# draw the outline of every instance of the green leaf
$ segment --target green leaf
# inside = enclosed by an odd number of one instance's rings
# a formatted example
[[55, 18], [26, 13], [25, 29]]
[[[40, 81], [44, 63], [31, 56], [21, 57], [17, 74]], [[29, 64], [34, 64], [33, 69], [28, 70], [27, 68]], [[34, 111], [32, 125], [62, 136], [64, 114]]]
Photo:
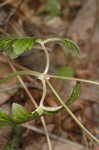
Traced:
[[31, 112], [29, 112], [22, 106], [18, 104], [14, 103], [13, 102], [12, 109], [12, 120], [13, 118], [14, 122], [20, 124], [18, 123], [23, 123], [27, 121], [32, 120], [39, 117], [44, 114], [43, 109], [40, 107], [38, 107], [35, 111]]
[[12, 116], [13, 120], [17, 123], [22, 123], [31, 119], [29, 118], [31, 117], [32, 113], [27, 111], [24, 107], [18, 104], [14, 103], [13, 102], [12, 109]]
[[37, 39], [35, 38], [27, 38], [29, 37], [21, 38], [7, 37], [3, 38], [0, 38], [0, 51], [1, 51], [5, 52], [8, 56], [12, 58], [16, 58], [17, 57], [25, 51], [31, 49], [33, 45], [37, 43]]
[[1, 108], [0, 111], [0, 126], [11, 126], [15, 125], [14, 121], [12, 120], [10, 116], [5, 113]]
[[66, 105], [69, 106], [72, 104], [79, 98], [80, 94], [80, 82], [77, 81], [77, 82], [74, 88], [73, 87], [73, 91], [71, 95], [67, 101], [66, 100]]
[[2, 37], [4, 38], [0, 38], [0, 51], [4, 51], [10, 47], [11, 47], [11, 45], [16, 38], [8, 37]]
[[69, 53], [70, 52], [77, 55], [80, 53], [80, 50], [77, 44], [71, 40], [65, 39], [61, 40], [61, 41], [66, 51], [67, 49]]
[[30, 49], [32, 48], [33, 44], [37, 43], [36, 42], [36, 39], [30, 38], [21, 38], [20, 40], [20, 38], [16, 40], [15, 41], [12, 46], [14, 51], [16, 55], [18, 55], [22, 54], [25, 50]]
[[[80, 94], [80, 82], [77, 82], [74, 88], [73, 89], [73, 90], [70, 96], [66, 102], [64, 103], [68, 106], [70, 106], [72, 104], [79, 98]], [[43, 106], [42, 108], [44, 112], [44, 114], [49, 114], [47, 115], [53, 114], [60, 111], [60, 110], [64, 108], [64, 107], [62, 104], [61, 106], [53, 107], [47, 107]]]
[[62, 45], [64, 49], [64, 50], [66, 53], [69, 52], [72, 54], [77, 55], [80, 53], [80, 49], [76, 43], [71, 40], [67, 39], [57, 38], [48, 38], [50, 39], [43, 40], [44, 44], [51, 42], [56, 42]]
[[[60, 105], [62, 106], [54, 107], [48, 107], [42, 106], [41, 108], [41, 106], [36, 109], [36, 110], [32, 112], [28, 112], [24, 107], [18, 104], [14, 103], [12, 107], [12, 117], [9, 116], [4, 112], [0, 109], [0, 125], [6, 126], [7, 125], [12, 125], [10, 126], [26, 122], [27, 121], [32, 120], [41, 116], [45, 114], [50, 115], [60, 111], [60, 110], [64, 108], [64, 106]], [[68, 107], [69, 106], [72, 104], [79, 98], [80, 94], [80, 82], [77, 82], [74, 88], [73, 89], [72, 93], [71, 95], [65, 103]]]
[[74, 70], [70, 67], [59, 67], [57, 71], [57, 75], [61, 76], [72, 77], [75, 75], [75, 74]]

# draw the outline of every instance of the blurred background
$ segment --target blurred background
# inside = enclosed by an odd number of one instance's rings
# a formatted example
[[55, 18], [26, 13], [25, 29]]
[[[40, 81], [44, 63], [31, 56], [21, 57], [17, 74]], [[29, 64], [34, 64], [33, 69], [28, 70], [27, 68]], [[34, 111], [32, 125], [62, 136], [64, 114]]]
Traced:
[[[86, 79], [95, 80], [99, 81], [99, 0], [0, 0], [0, 37], [12, 36], [21, 37], [37, 37], [44, 39], [54, 37], [67, 38], [72, 40], [78, 44], [80, 48], [80, 57], [73, 57], [70, 53], [64, 54], [62, 49], [59, 45], [53, 42], [48, 46], [51, 62], [50, 73], [57, 73], [57, 70], [61, 67], [67, 67], [67, 72], [68, 70], [70, 76]], [[99, 150], [99, 145], [95, 144], [78, 126], [65, 111], [63, 111], [53, 116], [45, 116], [45, 120], [49, 131], [50, 132], [53, 149], [54, 150]], [[81, 83], [81, 95], [78, 101], [73, 105], [71, 109], [75, 113], [77, 117], [98, 139], [99, 137], [99, 88], [98, 86]], [[15, 150], [48, 150], [46, 138], [41, 132], [44, 134], [42, 125], [40, 119], [37, 119], [26, 123], [27, 127], [23, 128], [19, 137], [20, 140], [17, 145]], [[22, 87], [18, 87], [18, 82], [16, 78], [4, 85], [0, 87], [0, 105], [5, 111], [10, 112], [11, 103], [15, 102], [20, 103], [30, 111], [32, 111], [34, 107], [29, 99], [27, 95]], [[21, 65], [36, 71], [43, 71], [45, 64], [45, 58], [43, 52], [39, 51], [39, 47], [34, 47], [32, 51], [26, 52], [14, 61]], [[74, 81], [60, 81], [52, 80], [54, 87], [56, 87], [62, 97], [66, 99], [70, 93], [71, 89], [74, 85]], [[40, 83], [36, 79], [31, 86], [29, 79], [24, 78], [24, 82], [29, 86], [29, 90], [38, 103], [42, 94], [42, 88]], [[0, 128], [0, 150], [8, 150], [4, 148], [12, 139], [12, 128]], [[0, 52], [0, 78], [4, 77], [10, 73], [11, 69], [4, 59], [2, 54]], [[55, 99], [51, 92], [48, 92], [46, 98], [45, 103], [50, 106], [56, 106], [59, 104]], [[29, 129], [29, 126], [33, 128]]]

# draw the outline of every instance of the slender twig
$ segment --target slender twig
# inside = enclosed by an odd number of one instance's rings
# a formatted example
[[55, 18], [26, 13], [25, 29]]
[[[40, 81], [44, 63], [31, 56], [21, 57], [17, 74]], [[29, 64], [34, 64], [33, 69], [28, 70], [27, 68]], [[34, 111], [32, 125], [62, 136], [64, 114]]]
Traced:
[[[24, 88], [23, 87], [22, 85], [18, 83], [19, 84], [15, 83], [17, 84], [11, 86], [11, 87], [4, 88], [0, 88], [0, 93], [3, 92], [10, 91], [14, 89]], [[25, 82], [23, 83], [27, 86], [25, 87], [37, 89], [40, 90], [44, 89], [40, 86], [39, 88], [37, 85], [33, 85], [32, 83]], [[48, 89], [47, 92], [49, 91]]]
[[43, 41], [44, 45], [45, 44], [49, 42], [61, 41], [63, 39], [59, 38], [50, 38]]
[[[31, 75], [35, 74], [39, 77], [37, 78], [41, 80], [40, 78], [42, 75], [42, 82], [43, 88], [43, 92], [41, 100], [42, 104], [43, 104], [46, 94], [46, 90], [48, 90], [46, 88], [45, 79], [43, 78], [44, 76], [43, 77], [44, 73], [39, 73], [39, 74], [36, 72], [32, 73], [34, 72], [30, 70], [25, 68], [25, 67], [19, 65], [13, 62], [9, 61], [9, 59], [7, 59], [7, 62], [9, 62], [9, 64], [13, 71], [16, 72], [16, 70], [14, 66], [14, 65], [23, 70], [27, 70], [23, 72], [22, 72], [19, 74], [20, 73], [16, 74], [14, 74], [18, 76], [18, 79], [24, 88], [26, 92], [37, 109], [38, 105], [36, 104], [36, 100], [34, 103], [34, 101], [31, 94], [28, 89], [24, 83], [22, 79], [19, 75], [31, 74]], [[42, 117], [41, 120], [42, 123], [45, 131], [48, 144], [49, 150], [52, 150], [51, 142], [48, 134], [47, 128], [45, 122], [44, 117]], [[11, 78], [12, 77], [14, 76], [11, 76], [6, 79], [6, 80]], [[48, 71], [49, 67], [48, 69], [45, 71]]]
[[42, 82], [43, 87], [43, 91], [42, 96], [40, 102], [40, 106], [42, 106], [44, 102], [45, 98], [45, 97], [47, 93], [46, 83], [45, 80], [41, 80]]
[[[60, 102], [65, 108], [70, 115], [83, 130], [95, 141], [98, 143], [99, 143], [99, 140], [86, 129], [82, 124], [71, 111], [65, 104], [60, 97], [56, 91], [48, 80], [49, 79], [46, 79], [44, 75], [47, 75], [48, 78], [53, 78], [64, 79], [78, 81], [92, 84], [99, 85], [99, 82], [95, 81], [88, 80], [76, 78], [70, 77], [65, 77], [53, 75], [49, 75], [47, 74], [49, 69], [50, 63], [49, 55], [47, 50], [44, 44], [48, 43], [49, 42], [55, 41], [59, 41], [62, 39], [56, 38], [52, 39], [48, 39], [43, 41], [44, 42], [40, 41], [38, 42], [42, 45], [41, 46], [45, 53], [46, 57], [46, 64], [44, 72], [42, 73], [35, 72], [36, 76], [40, 77], [39, 78], [42, 82], [43, 88], [43, 92], [41, 100], [41, 104], [45, 103], [44, 102], [44, 101], [46, 94], [46, 84], [45, 79], [52, 90], [53, 92], [59, 100]], [[46, 125], [44, 121], [44, 120], [43, 116], [41, 119], [45, 130], [48, 143], [49, 147], [50, 150], [52, 149], [48, 134]], [[25, 85], [23, 81], [22, 83], [23, 80], [19, 80], [21, 84], [24, 84], [24, 86], [23, 86], [24, 88], [25, 90], [25, 87], [24, 87]], [[34, 75], [32, 70], [31, 73], [33, 75]], [[13, 71], [16, 72], [16, 70]], [[20, 77], [19, 75], [18, 77]], [[37, 105], [36, 107], [38, 107]]]
[[[86, 147], [84, 147], [84, 146], [77, 143], [72, 142], [69, 140], [61, 136], [59, 136], [49, 132], [48, 135], [49, 133], [50, 138], [51, 138], [65, 144], [69, 144], [78, 148], [79, 146], [79, 148], [83, 148], [86, 149]], [[40, 134], [45, 135], [45, 133], [43, 129], [40, 129], [34, 126], [32, 126], [28, 124], [22, 124], [21, 126], [31, 130], [35, 132]]]
[[[27, 94], [32, 102], [36, 107], [37, 108], [38, 107], [34, 99], [30, 93], [28, 89], [24, 83], [24, 82], [20, 76], [17, 76], [18, 79], [21, 84], [25, 90]], [[12, 63], [9, 61], [8, 62], [14, 73], [15, 71], [16, 73], [16, 70]]]
[[[44, 102], [47, 91], [45, 79], [45, 75], [48, 73], [50, 65], [50, 62], [48, 50], [46, 48], [43, 42], [40, 42], [40, 44], [42, 48], [43, 52], [44, 51], [46, 58], [46, 64], [45, 69], [41, 76], [39, 76], [40, 81], [41, 80], [43, 88], [43, 91], [42, 96], [40, 102], [40, 106], [42, 106]], [[42, 122], [44, 127], [47, 139], [49, 148], [49, 150], [52, 150], [52, 146], [51, 142], [47, 128], [44, 118], [45, 117], [41, 117]]]
[[[38, 106], [36, 102], [32, 96], [28, 89], [24, 83], [21, 77], [19, 76], [17, 76], [17, 77], [19, 81], [22, 85], [29, 97], [32, 102], [35, 106], [37, 109]], [[46, 125], [44, 118], [45, 117], [41, 117], [41, 121], [44, 128], [44, 129], [46, 136], [48, 144], [49, 150], [52, 150], [51, 142], [49, 136]], [[9, 61], [8, 62], [13, 71], [16, 72], [16, 70], [12, 63]], [[42, 97], [42, 101], [44, 98], [46, 93], [45, 91]], [[44, 89], [46, 89], [45, 87]]]
[[[66, 76], [50, 75], [50, 74], [46, 74], [46, 75], [48, 78], [56, 78], [56, 79], [70, 80], [70, 81], [73, 80], [73, 81], [80, 81], [80, 82], [89, 83], [89, 84], [99, 85], [99, 82], [98, 81], [93, 81], [93, 80], [86, 80], [87, 79], [75, 78], [75, 77], [66, 77]], [[16, 63], [13, 61], [13, 65], [16, 66], [18, 68], [24, 70], [30, 71], [29, 73], [26, 73], [27, 75], [29, 75], [29, 74], [33, 75], [33, 72], [34, 74], [41, 75], [43, 74], [35, 71], [31, 71], [31, 70]], [[8, 60], [6, 60], [6, 58], [4, 58], [3, 59], [0, 57], [0, 61], [7, 63]], [[28, 79], [31, 80], [31, 77], [28, 76]], [[3, 61], [3, 60], [5, 60]], [[12, 61], [11, 61], [12, 62]], [[25, 74], [25, 73], [24, 74]], [[33, 79], [32, 80], [33, 80]]]
[[40, 77], [39, 77], [41, 81], [43, 86], [43, 90], [42, 97], [40, 101], [40, 106], [42, 106], [44, 102], [45, 97], [47, 92], [46, 84], [45, 80], [47, 72], [48, 73], [50, 65], [50, 61], [49, 54], [47, 49], [42, 41], [39, 41], [39, 42], [41, 46], [43, 51], [44, 51], [46, 58], [46, 65], [44, 70]]
[[46, 136], [48, 144], [48, 146], [49, 150], [52, 150], [52, 146], [50, 138], [46, 124], [43, 116], [42, 115], [41, 119], [44, 129]]
[[50, 66], [50, 62], [49, 55], [48, 51], [43, 42], [40, 42], [40, 44], [42, 48], [44, 51], [46, 58], [46, 64], [45, 69], [43, 73], [46, 74], [47, 74]]
[[70, 80], [71, 82], [71, 80], [76, 81], [78, 81], [91, 84], [98, 85], [99, 85], [99, 82], [97, 81], [95, 81], [83, 79], [72, 77], [68, 77], [55, 75], [48, 75], [50, 79], [51, 78], [62, 79], [66, 80]]
[[59, 95], [54, 88], [51, 83], [47, 80], [48, 81], [46, 81], [49, 86], [53, 92], [56, 97], [57, 97], [60, 102], [64, 107], [69, 114], [81, 128], [92, 138], [95, 142], [99, 143], [99, 139], [98, 139], [93, 135], [92, 134], [89, 130], [88, 132], [88, 129], [83, 126], [83, 125], [71, 111], [68, 106], [65, 105], [65, 104]]

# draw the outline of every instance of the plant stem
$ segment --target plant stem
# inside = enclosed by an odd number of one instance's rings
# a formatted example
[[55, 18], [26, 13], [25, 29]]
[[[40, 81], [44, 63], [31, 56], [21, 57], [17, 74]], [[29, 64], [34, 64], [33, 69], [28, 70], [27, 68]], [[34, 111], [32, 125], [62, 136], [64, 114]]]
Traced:
[[41, 79], [43, 87], [43, 91], [42, 96], [40, 102], [40, 106], [44, 106], [43, 105], [47, 91], [45, 79], [43, 79], [42, 81]]
[[62, 39], [60, 38], [50, 38], [48, 39], [43, 41], [44, 45], [45, 44], [49, 42], [62, 41]]
[[49, 150], [52, 150], [52, 146], [51, 142], [48, 131], [45, 121], [43, 116], [42, 115], [41, 119], [44, 129], [46, 136], [48, 144], [48, 146]]
[[48, 75], [50, 79], [51, 78], [62, 79], [66, 80], [70, 80], [83, 82], [96, 85], [99, 85], [99, 82], [90, 80], [83, 79], [71, 77], [67, 77], [54, 75]]
[[[46, 57], [46, 64], [44, 72], [40, 75], [42, 76], [38, 76], [42, 78], [40, 79], [42, 83], [43, 87], [43, 91], [42, 96], [40, 102], [40, 106], [44, 106], [43, 105], [47, 91], [45, 79], [44, 76], [45, 78], [44, 74], [45, 76], [48, 72], [50, 65], [50, 61], [49, 54], [43, 42], [40, 42], [41, 46], [45, 53]], [[48, 144], [48, 146], [49, 150], [52, 150], [52, 146], [51, 142], [47, 128], [44, 118], [45, 117], [41, 117], [41, 120], [45, 131]]]
[[15, 126], [12, 130], [12, 136], [11, 134], [12, 137], [11, 138], [5, 147], [4, 150], [17, 150], [19, 146], [20, 142], [21, 143], [22, 129], [23, 131], [22, 127], [18, 126]]
[[0, 84], [2, 84], [11, 79], [19, 75], [21, 76], [26, 75], [31, 75], [37, 77], [39, 77], [42, 73], [37, 72], [33, 71], [25, 70], [27, 71], [18, 71], [10, 74], [6, 77], [4, 79], [0, 80]]
[[93, 135], [92, 134], [89, 130], [88, 132], [88, 129], [83, 126], [83, 125], [71, 111], [68, 106], [65, 105], [65, 104], [59, 95], [56, 91], [48, 80], [46, 81], [49, 86], [53, 92], [56, 97], [57, 97], [60, 102], [64, 107], [69, 114], [81, 128], [92, 138], [95, 142], [99, 143], [99, 140]]
[[[25, 91], [34, 105], [35, 107], [36, 105], [36, 109], [38, 107], [36, 103], [34, 98], [32, 96], [25, 84], [22, 78], [18, 75], [17, 78], [23, 87]], [[14, 73], [15, 71], [16, 73], [16, 69], [13, 64], [9, 61], [8, 62], [10, 66]]]
[[[17, 77], [19, 81], [22, 85], [29, 97], [32, 102], [35, 106], [37, 109], [38, 106], [36, 102], [32, 96], [28, 89], [25, 85], [21, 77], [18, 75]], [[48, 144], [49, 150], [52, 150], [52, 147], [48, 132], [44, 118], [45, 117], [41, 117], [41, 121], [44, 128], [44, 129], [46, 136]], [[43, 92], [41, 100], [41, 104], [43, 104], [46, 94], [46, 84], [44, 78], [42, 81], [41, 79], [43, 86]], [[12, 63], [9, 61], [8, 62], [13, 71], [16, 72], [16, 70]], [[40, 76], [42, 75], [41, 73]]]
[[[0, 80], [0, 84], [1, 84], [19, 75], [21, 76], [25, 75], [29, 75], [34, 76], [38, 78], [44, 74], [39, 72], [27, 70], [25, 71], [19, 71], [12, 73], [6, 77], [4, 79]], [[83, 79], [71, 77], [67, 77], [55, 75], [46, 74], [46, 77], [49, 78], [53, 78], [60, 79], [69, 80], [78, 81], [91, 84], [98, 85], [99, 85], [99, 82], [97, 81], [95, 81]]]
[[[50, 60], [48, 51], [44, 44], [44, 42], [40, 42], [41, 46], [44, 51], [46, 58], [46, 64], [45, 69], [43, 73], [46, 74], [47, 74], [50, 66]], [[42, 57], [42, 59], [43, 59], [43, 58]]]

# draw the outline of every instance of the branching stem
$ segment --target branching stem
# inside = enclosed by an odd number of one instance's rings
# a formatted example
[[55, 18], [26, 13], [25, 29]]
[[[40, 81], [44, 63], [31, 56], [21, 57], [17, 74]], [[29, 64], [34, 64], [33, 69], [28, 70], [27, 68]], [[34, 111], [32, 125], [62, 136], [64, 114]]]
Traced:
[[71, 111], [68, 106], [65, 105], [65, 104], [59, 95], [56, 91], [55, 89], [47, 79], [47, 83], [56, 97], [57, 97], [60, 102], [64, 107], [69, 114], [73, 119], [73, 121], [74, 119], [76, 123], [89, 135], [95, 142], [99, 143], [99, 140], [93, 135], [92, 134], [89, 130], [88, 132], [88, 129], [83, 126], [83, 125]]

